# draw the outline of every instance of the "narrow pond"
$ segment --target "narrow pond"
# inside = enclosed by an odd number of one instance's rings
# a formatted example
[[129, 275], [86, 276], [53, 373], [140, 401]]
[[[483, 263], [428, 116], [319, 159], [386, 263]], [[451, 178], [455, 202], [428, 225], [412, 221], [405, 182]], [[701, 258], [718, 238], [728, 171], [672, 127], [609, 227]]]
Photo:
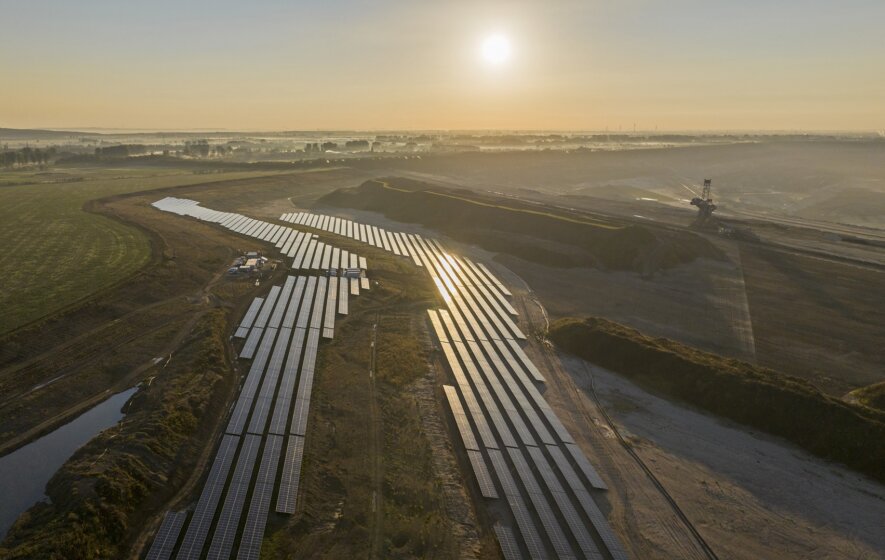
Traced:
[[56, 430], [7, 455], [0, 458], [0, 541], [4, 538], [9, 529], [19, 516], [36, 503], [48, 499], [44, 492], [47, 482], [74, 452], [101, 431], [116, 424], [125, 414], [120, 410], [137, 389], [137, 386], [114, 395]]

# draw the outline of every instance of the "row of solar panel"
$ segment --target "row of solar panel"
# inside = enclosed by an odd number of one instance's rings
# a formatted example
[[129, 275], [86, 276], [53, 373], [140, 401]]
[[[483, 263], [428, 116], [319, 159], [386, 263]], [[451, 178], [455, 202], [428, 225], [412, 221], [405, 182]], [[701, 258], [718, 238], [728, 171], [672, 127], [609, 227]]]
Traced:
[[[179, 558], [200, 557], [208, 542], [208, 558], [229, 558], [238, 538], [237, 558], [258, 558], [268, 511], [271, 505], [291, 401], [295, 400], [286, 454], [284, 458], [276, 509], [283, 513], [293, 513], [303, 455], [303, 443], [320, 333], [329, 294], [339, 295], [338, 287], [324, 277], [290, 277], [282, 287], [275, 285], [257, 307], [254, 303], [240, 327], [252, 326], [254, 332], [262, 333], [253, 361], [230, 419], [227, 431], [179, 551]], [[181, 528], [171, 537], [177, 523], [184, 524], [184, 518], [170, 518], [155, 538], [156, 558], [169, 558]], [[252, 486], [252, 474], [265, 431], [265, 446], [257, 478]], [[237, 533], [250, 487], [252, 497], [242, 535]], [[232, 478], [225, 484], [239, 441], [243, 441]], [[216, 522], [212, 521], [223, 493], [224, 502]], [[294, 391], [300, 362], [301, 374], [297, 392]], [[273, 413], [269, 428], [265, 429], [271, 409]], [[332, 315], [334, 325], [335, 307], [331, 307]], [[247, 419], [250, 427], [243, 434]]]
[[[316, 289], [317, 277], [310, 277], [310, 281], [303, 277], [297, 278], [290, 275], [283, 287], [273, 286], [265, 298], [255, 298], [252, 304], [235, 332], [234, 336], [247, 339], [240, 354], [243, 359], [252, 359], [257, 348], [264, 328], [278, 328], [281, 323], [284, 328], [292, 328], [295, 321], [299, 303], [307, 291], [309, 298]], [[327, 305], [325, 309], [316, 309], [313, 313], [320, 314], [325, 310], [324, 338], [334, 338], [334, 322], [336, 314], [347, 315], [349, 311], [348, 296], [358, 292], [358, 287], [354, 289], [356, 279], [332, 277], [321, 277], [318, 281], [328, 289]], [[309, 318], [305, 315], [299, 318], [298, 326], [303, 328]]]
[[283, 221], [325, 231], [353, 239], [393, 253], [398, 256], [411, 257], [416, 266], [422, 266], [421, 262], [415, 258], [411, 240], [404, 234], [397, 232], [392, 232], [376, 226], [358, 223], [350, 220], [337, 217], [306, 212], [286, 213], [279, 218]]
[[236, 213], [217, 211], [200, 206], [197, 201], [172, 197], [167, 197], [152, 203], [153, 206], [161, 210], [195, 218], [205, 221], [216, 223], [232, 231], [271, 243], [285, 255], [294, 259], [292, 267], [296, 269], [307, 269], [322, 270], [356, 268], [366, 269], [366, 260], [355, 254], [332, 247], [317, 240], [315, 235], [299, 231], [290, 227], [255, 219]]
[[[202, 512], [196, 524], [197, 538], [185, 536], [179, 557], [186, 557], [198, 548], [193, 541], [200, 540], [200, 551], [207, 540], [209, 527], [199, 522], [217, 507], [221, 485], [232, 461], [230, 437], [241, 435], [248, 417], [249, 425], [237, 469], [228, 489], [209, 549], [209, 557], [228, 557], [234, 542], [248, 487], [257, 452], [256, 439], [264, 430], [270, 410], [274, 410], [267, 439], [278, 438], [280, 444], [267, 446], [260, 471], [269, 473], [269, 480], [258, 480], [253, 490], [253, 500], [237, 557], [257, 557], [272, 493], [282, 436], [273, 432], [284, 432], [302, 349], [305, 355], [291, 428], [292, 434], [287, 450], [277, 507], [280, 512], [294, 512], [309, 402], [321, 326], [327, 338], [332, 336], [335, 313], [347, 314], [347, 295], [358, 295], [361, 284], [368, 288], [366, 278], [303, 278], [289, 277], [283, 287], [273, 286], [266, 298], [255, 298], [234, 335], [247, 339], [242, 356], [254, 359], [229, 423], [230, 434], [226, 435], [215, 464], [215, 476], [210, 475], [211, 489], [204, 488], [203, 506], [198, 502], [197, 510]], [[161, 208], [237, 227], [240, 232], [258, 235], [291, 252], [298, 234], [268, 228], [246, 229], [249, 222], [238, 218], [230, 222], [190, 201], [179, 201], [183, 208]], [[328, 252], [331, 263], [319, 262], [320, 266], [337, 262], [344, 269], [367, 265], [365, 258], [334, 248]], [[163, 538], [156, 540], [170, 546], [168, 535], [172, 529], [172, 524], [164, 529]], [[305, 330], [309, 320], [310, 326], [305, 348]], [[278, 382], [280, 386], [278, 398], [273, 400]], [[290, 346], [289, 358], [283, 368], [283, 361]], [[325, 310], [329, 313], [321, 324]]]
[[[545, 480], [557, 480], [543, 454], [537, 456], [537, 447], [519, 413], [523, 412], [544, 443], [561, 452], [511, 372], [521, 379], [525, 388], [552, 427], [572, 453], [576, 451], [584, 461], [578, 463], [582, 469], [589, 464], [568, 433], [523, 371], [523, 366], [532, 364], [524, 354], [513, 351], [519, 346], [512, 339], [507, 346], [498, 338], [484, 335], [495, 334], [489, 323], [495, 323], [499, 333], [503, 332], [500, 322], [495, 322], [490, 307], [494, 308], [492, 297], [477, 288], [478, 284], [458, 259], [431, 249], [432, 260], [429, 270], [455, 318], [443, 311], [438, 318], [431, 316], [431, 320], [456, 379], [465, 377], [454, 353], [460, 356], [502, 440], [510, 453], [520, 451], [506, 443], [514, 443], [507, 427], [477, 370], [487, 373], [485, 377], [526, 448], [535, 450], [534, 457], [541, 473], [549, 475]], [[564, 493], [551, 490], [551, 494], [573, 535], [580, 550], [588, 557], [596, 557], [600, 554], [593, 540], [578, 518], [574, 508]], [[531, 496], [533, 505], [557, 554], [571, 554], [567, 539], [543, 494]], [[476, 301], [480, 301], [480, 294], [487, 296], [486, 305], [465, 305], [456, 297], [465, 290], [470, 291]], [[604, 538], [614, 555], [619, 557], [620, 547], [612, 539]], [[503, 380], [520, 406], [513, 405], [499, 379]], [[602, 523], [602, 533], [611, 534], [604, 519], [596, 518], [594, 525]], [[570, 465], [565, 465], [572, 478], [577, 478]], [[593, 482], [603, 486], [593, 471]], [[460, 335], [458, 329], [469, 339], [465, 342]], [[448, 335], [442, 328], [443, 323], [448, 330]], [[499, 319], [504, 315], [497, 309]], [[468, 319], [461, 317], [460, 309]], [[580, 491], [587, 493], [581, 484]]]
[[[368, 225], [337, 217], [306, 212], [282, 214], [281, 220], [334, 233], [351, 238], [400, 255], [411, 257], [416, 266], [425, 266], [426, 257], [422, 258], [422, 253], [427, 250], [429, 244], [421, 236], [388, 231], [376, 226]], [[469, 267], [465, 271], [467, 278], [463, 279], [464, 285], [469, 287], [474, 296], [491, 306], [503, 319], [504, 323], [513, 335], [521, 339], [525, 338], [516, 326], [507, 316], [518, 314], [504, 296], [513, 296], [484, 264], [475, 265], [466, 258]], [[482, 293], [487, 300], [480, 299], [477, 293]], [[436, 240], [429, 240], [438, 245], [442, 249]]]
[[[551, 487], [550, 491], [559, 510], [564, 517], [582, 552], [589, 557], [601, 557], [592, 537], [588, 533], [567, 496], [557, 482], [556, 477], [543, 455], [539, 453], [539, 449], [524, 441], [539, 471]], [[559, 448], [554, 445], [549, 445], [558, 467], [563, 472], [571, 487], [576, 490], [592, 524], [603, 527], [600, 536], [608, 548], [614, 551], [617, 558], [620, 549], [607, 527], [605, 520], [595, 507], [595, 503], [586, 491]], [[568, 549], [567, 540], [563, 535], [562, 531], [551, 512], [550, 507], [543, 495], [535, 495], [530, 497], [534, 507], [541, 517], [545, 530], [558, 553], [562, 553]], [[451, 321], [442, 321], [437, 317], [431, 314], [431, 320], [445, 353], [447, 345], [455, 344], [462, 347], [460, 354], [465, 360], [465, 367], [469, 366], [470, 357], [464, 350], [460, 338]], [[461, 368], [460, 364], [453, 360], [454, 356], [448, 355], [450, 365], [455, 372]], [[498, 430], [505, 442], [508, 438], [505, 427]], [[577, 447], [573, 444], [566, 444], [571, 452], [579, 451]], [[480, 391], [486, 391], [482, 386], [482, 380], [475, 383]], [[508, 453], [519, 452], [515, 448], [508, 446]], [[493, 424], [497, 424], [495, 416], [500, 413], [492, 412]], [[443, 322], [449, 328], [448, 332], [441, 330]], [[533, 426], [541, 426], [540, 422], [537, 417]], [[469, 455], [473, 454], [469, 446], [465, 444]], [[490, 493], [481, 488], [482, 494], [486, 496]], [[523, 524], [529, 523], [527, 519], [523, 519]], [[462, 432], [462, 439], [469, 441], [465, 437]], [[444, 315], [446, 311], [441, 311], [439, 315]], [[585, 463], [586, 459], [580, 453], [581, 457]], [[461, 432], [466, 430], [459, 425]], [[522, 476], [529, 476], [526, 472]], [[526, 530], [532, 532], [531, 527]], [[455, 378], [459, 377], [456, 372]]]

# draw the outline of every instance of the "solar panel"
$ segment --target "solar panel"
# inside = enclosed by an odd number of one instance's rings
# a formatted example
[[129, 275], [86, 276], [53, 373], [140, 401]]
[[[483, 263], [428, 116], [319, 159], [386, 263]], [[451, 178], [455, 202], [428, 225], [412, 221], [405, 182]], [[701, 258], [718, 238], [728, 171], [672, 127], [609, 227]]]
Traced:
[[338, 313], [344, 315], [348, 315], [349, 311], [348, 304], [349, 284], [346, 278], [339, 278], [339, 289], [337, 299], [338, 309]]
[[508, 343], [516, 356], [529, 372], [535, 380], [542, 383], [546, 381], [546, 380], [542, 374], [528, 357], [516, 341], [509, 340]]
[[270, 356], [270, 350], [276, 337], [276, 329], [268, 328], [260, 344], [256, 358], [254, 359], [242, 388], [236, 405], [229, 421], [227, 429], [228, 433], [237, 434], [242, 433], [245, 423], [250, 411], [254, 395], [258, 388], [266, 363]]
[[565, 490], [560, 483], [540, 448], [526, 448], [532, 460], [538, 473], [548, 489], [557, 508], [560, 512], [585, 557], [595, 559], [602, 560], [603, 556], [568, 497]]
[[274, 328], [278, 328], [280, 324], [289, 301], [290, 296], [295, 283], [296, 277], [292, 276], [287, 276], [286, 282], [278, 294], [277, 300], [272, 313], [266, 326]]
[[176, 558], [180, 560], [199, 560], [220, 498], [229, 472], [232, 461], [240, 440], [239, 436], [225, 435], [217, 452], [211, 469], [186, 532], [185, 536]]
[[306, 258], [307, 253], [313, 241], [309, 236], [305, 235], [296, 249], [294, 243], [290, 253], [294, 252], [292, 267], [294, 269], [304, 269], [303, 262]]
[[546, 418], [548, 422], [552, 427], [561, 441], [567, 443], [575, 443], [575, 442], [568, 430], [564, 427], [552, 409], [548, 407], [540, 407], [541, 412]]
[[268, 430], [268, 433], [280, 435], [285, 435], [287, 432], [287, 424], [291, 408], [291, 397], [280, 394], [276, 399], [274, 403], [274, 410]]
[[294, 435], [287, 438], [287, 445], [284, 457], [284, 462], [275, 511], [279, 513], [294, 514], [296, 509], [296, 505], [304, 448], [304, 437]]
[[282, 249], [291, 237], [295, 232], [291, 228], [285, 227], [286, 228], [281, 228], [280, 233], [276, 237], [274, 244], [276, 248], [281, 249], [281, 252], [285, 253]]
[[585, 455], [577, 445], [569, 443], [563, 444], [575, 461], [581, 471], [590, 485], [594, 488], [602, 490], [608, 490], [607, 486], [587, 459]]
[[466, 451], [479, 487], [482, 497], [490, 499], [497, 499], [498, 495], [490, 474], [483, 458], [479, 451], [471, 450]]
[[267, 517], [270, 510], [278, 464], [284, 437], [268, 435], [265, 440], [265, 445], [245, 524], [238, 547], [237, 558], [244, 560], [259, 560], [261, 548], [263, 540]]
[[518, 476], [526, 488], [529, 498], [537, 514], [554, 549], [559, 557], [575, 557], [564, 533], [536, 479], [524, 457], [519, 449], [510, 448], [508, 451]]
[[175, 544], [177, 542], [187, 517], [187, 511], [176, 512], [168, 511], [164, 517], [151, 546], [144, 560], [167, 560], [171, 559]]
[[260, 225], [252, 235], [252, 236], [256, 238], [263, 239], [266, 234], [272, 229], [272, 224], [267, 223], [262, 221]]
[[451, 412], [455, 421], [465, 448], [469, 450], [474, 450], [479, 451], [479, 446], [474, 436], [466, 415], [462, 406], [456, 390], [453, 386], [444, 385], [443, 388], [447, 398]]
[[[494, 353], [494, 349], [491, 343], [487, 341], [480, 341], [499, 376], [509, 388], [516, 401], [516, 406], [503, 404], [506, 410], [516, 412], [517, 408], [526, 417], [528, 424], [533, 427], [539, 438], [542, 442], [553, 444], [555, 441], [523, 393], [519, 385], [506, 369], [503, 364]], [[508, 414], [521, 436], [527, 433], [527, 428], [520, 417], [517, 421], [513, 414]], [[528, 435], [528, 439], [522, 438], [527, 445], [534, 445], [534, 439]], [[498, 383], [490, 383], [496, 391], [504, 391]], [[499, 399], [504, 403], [506, 395], [499, 395]], [[477, 353], [476, 344], [471, 343], [471, 348]], [[483, 361], [477, 357], [478, 362]], [[490, 370], [488, 375], [493, 375]], [[499, 344], [498, 349], [503, 347]]]
[[279, 240], [282, 235], [285, 234], [288, 228], [286, 228], [283, 226], [277, 225], [272, 232], [269, 237], [269, 241], [275, 245]]
[[495, 523], [494, 528], [503, 556], [505, 560], [521, 560], [523, 555], [518, 546], [515, 534], [511, 528]]
[[358, 278], [349, 278], [350, 290], [350, 294], [354, 296], [359, 296], [360, 284]]
[[319, 269], [323, 261], [323, 256], [327, 249], [328, 249], [328, 245], [322, 242], [318, 242], [313, 258], [309, 267], [311, 269]]
[[257, 297], [253, 299], [253, 300], [242, 320], [239, 326], [241, 329], [245, 328], [247, 333], [248, 330], [252, 325], [264, 300], [263, 298]]
[[315, 297], [317, 282], [317, 277], [313, 276], [308, 278], [302, 304], [298, 316], [296, 326], [298, 328], [306, 329], [308, 326], [312, 307], [313, 307]]
[[[506, 446], [513, 446], [517, 445], [508, 426], [504, 421], [497, 404], [488, 390], [486, 380], [491, 378], [487, 375], [485, 380], [462, 342], [457, 342], [453, 344], [464, 364], [464, 368], [472, 380], [492, 422], [495, 426], [502, 443]], [[518, 433], [525, 441], [534, 443], [533, 439], [517, 414], [513, 414], [508, 413]], [[512, 409], [512, 404], [500, 386], [493, 386], [493, 390], [498, 396], [506, 412], [508, 406]]]
[[337, 306], [339, 277], [330, 277], [328, 280], [328, 290], [324, 318], [324, 326], [323, 338], [333, 338], [335, 317]]
[[437, 337], [440, 342], [449, 342], [449, 339], [445, 329], [443, 327], [443, 323], [448, 316], [446, 311], [442, 310], [438, 312], [434, 310], [427, 310], [428, 317], [431, 322], [432, 328]]
[[332, 259], [333, 255], [333, 248], [329, 245], [325, 245], [323, 253], [321, 263], [319, 268], [324, 270], [328, 270], [331, 266]]
[[476, 263], [479, 268], [485, 273], [488, 278], [505, 296], [512, 297], [512, 294], [488, 268], [485, 264], [481, 263]]
[[385, 245], [385, 249], [392, 251], [398, 256], [403, 256], [396, 241], [395, 237], [391, 231], [387, 231], [385, 237], [387, 242]]
[[281, 290], [281, 286], [273, 286], [270, 290], [262, 307], [260, 312], [256, 318], [253, 327], [263, 328], [266, 325]]
[[501, 484], [506, 496], [519, 496], [520, 492], [507, 465], [502, 452], [496, 449], [489, 449], [487, 452], [498, 480]]
[[297, 278], [297, 280], [291, 294], [289, 304], [282, 322], [282, 328], [293, 328], [301, 300], [304, 293], [307, 278], [303, 276]]
[[328, 287], [328, 278], [323, 276], [318, 278], [313, 310], [311, 317], [311, 328], [322, 328], [322, 319], [325, 308], [325, 300]]
[[291, 230], [283, 237], [282, 241], [279, 245], [281, 253], [284, 255], [291, 257], [292, 255], [291, 251], [293, 246], [298, 238], [300, 234], [298, 231], [289, 229]]
[[252, 359], [263, 333], [263, 328], [253, 328], [250, 333], [239, 356], [240, 358], [247, 359]]
[[[487, 423], [485, 415], [474, 397], [472, 389], [458, 361], [451, 344], [443, 339], [445, 334], [438, 320], [434, 321], [435, 313], [428, 311], [430, 318], [451, 371], [456, 380], [467, 405], [467, 409], [470, 413], [484, 446], [488, 448], [498, 448], [497, 444]], [[493, 403], [486, 403], [492, 405], [490, 413], [495, 421], [494, 414], [497, 410]], [[496, 427], [505, 430], [508, 436], [509, 432], [501, 421]]]
[[316, 250], [318, 243], [315, 239], [311, 238], [307, 242], [299, 251], [295, 258], [298, 263], [298, 269], [306, 269], [310, 268], [310, 263], [312, 262], [313, 256]]
[[248, 435], [244, 438], [232, 479], [228, 486], [223, 507], [214, 531], [208, 554], [206, 559], [226, 559], [230, 557], [233, 545], [236, 538], [239, 522], [247, 494], [261, 441], [261, 436]]
[[306, 432], [310, 403], [310, 399], [309, 395], [303, 398], [299, 392], [299, 396], [295, 399], [295, 405], [292, 412], [292, 423], [290, 429], [290, 434], [305, 436]]
[[273, 397], [264, 397], [260, 396], [255, 399], [252, 414], [247, 432], [251, 434], [256, 434], [260, 435], [264, 433], [267, 422], [267, 418], [273, 405]]
[[543, 559], [547, 558], [547, 553], [535, 524], [531, 517], [527, 507], [523, 499], [517, 495], [509, 495], [507, 500], [523, 540], [529, 553], [529, 557], [533, 559]]

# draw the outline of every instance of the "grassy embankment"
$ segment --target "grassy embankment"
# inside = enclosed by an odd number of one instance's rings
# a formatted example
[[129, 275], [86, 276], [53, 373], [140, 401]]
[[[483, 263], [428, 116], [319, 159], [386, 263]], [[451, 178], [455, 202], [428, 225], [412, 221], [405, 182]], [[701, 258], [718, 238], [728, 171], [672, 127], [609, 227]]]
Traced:
[[[149, 261], [150, 247], [147, 237], [136, 229], [106, 217], [85, 212], [83, 208], [88, 201], [103, 197], [146, 190], [201, 183], [212, 180], [204, 174], [195, 174], [190, 170], [168, 168], [144, 169], [73, 168], [55, 170], [51, 175], [35, 172], [0, 172], [0, 225], [0, 243], [10, 257], [4, 272], [4, 289], [0, 291], [0, 335], [70, 306], [130, 276]], [[264, 172], [224, 173], [224, 179], [246, 178], [269, 174]]]
[[856, 390], [849, 393], [849, 397], [855, 400], [862, 405], [885, 412], [885, 380]]
[[153, 382], [137, 391], [125, 420], [97, 436], [79, 450], [50, 480], [47, 489], [52, 504], [40, 503], [21, 516], [10, 531], [0, 550], [0, 558], [5, 560], [39, 558], [74, 560], [125, 557], [131, 543], [153, 511], [162, 505], [191, 474], [203, 447], [225, 407], [226, 389], [234, 380], [226, 360], [225, 342], [227, 330], [224, 311], [216, 310], [205, 316], [167, 368], [157, 367]]
[[719, 258], [720, 253], [707, 240], [688, 232], [674, 232], [639, 226], [625, 226], [578, 212], [536, 206], [509, 199], [500, 199], [471, 191], [453, 190], [399, 178], [367, 181], [358, 188], [337, 190], [319, 200], [324, 204], [380, 212], [395, 220], [419, 223], [443, 232], [459, 240], [480, 245], [489, 250], [507, 253], [544, 265], [564, 267], [590, 266], [616, 270], [630, 270], [646, 274], [692, 261], [699, 257]]
[[852, 405], [824, 394], [803, 380], [743, 362], [700, 351], [668, 339], [647, 337], [635, 330], [604, 319], [590, 318], [584, 320], [564, 319], [552, 323], [549, 338], [561, 348], [599, 365], [625, 375], [646, 388], [773, 435], [782, 437], [822, 458], [838, 462], [880, 481], [885, 480], [885, 413], [863, 406]]

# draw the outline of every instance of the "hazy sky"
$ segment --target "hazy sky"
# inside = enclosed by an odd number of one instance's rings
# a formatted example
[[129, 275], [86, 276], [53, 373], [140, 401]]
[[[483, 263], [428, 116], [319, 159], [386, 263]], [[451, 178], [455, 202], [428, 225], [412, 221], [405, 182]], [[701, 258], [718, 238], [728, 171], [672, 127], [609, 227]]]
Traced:
[[[732, 129], [885, 130], [885, 0], [702, 0], [392, 1], [378, 0], [196, 1], [0, 0], [0, 127], [70, 127], [282, 129], [619, 129]], [[498, 32], [510, 40], [513, 55], [503, 65], [491, 65], [480, 55], [483, 39]]]

